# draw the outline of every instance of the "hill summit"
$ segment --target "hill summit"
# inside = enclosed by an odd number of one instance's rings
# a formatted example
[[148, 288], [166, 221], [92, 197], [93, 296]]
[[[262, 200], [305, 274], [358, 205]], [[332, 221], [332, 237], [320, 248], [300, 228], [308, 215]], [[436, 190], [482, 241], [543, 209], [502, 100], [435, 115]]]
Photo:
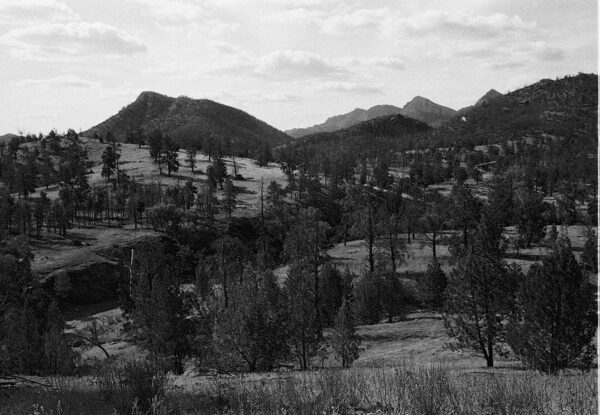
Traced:
[[433, 127], [438, 127], [445, 121], [455, 115], [456, 111], [453, 109], [438, 104], [426, 98], [417, 95], [402, 108], [401, 115], [419, 120], [428, 124]]
[[155, 129], [159, 129], [180, 144], [183, 144], [212, 137], [219, 144], [230, 147], [231, 151], [243, 156], [249, 155], [258, 147], [265, 144], [274, 147], [288, 142], [289, 138], [286, 134], [241, 110], [206, 99], [194, 99], [184, 96], [175, 98], [150, 91], [143, 91], [135, 101], [122, 109], [115, 115], [84, 132], [83, 136], [91, 136], [96, 133], [102, 136], [109, 131], [120, 141], [125, 141], [130, 132], [148, 133]]
[[471, 110], [488, 104], [493, 101], [503, 96], [503, 94], [494, 89], [490, 89], [489, 91], [475, 102], [475, 104], [462, 108], [456, 113], [462, 115]]
[[397, 115], [401, 115], [421, 121], [426, 123], [433, 127], [438, 127], [445, 121], [455, 115], [456, 111], [450, 108], [437, 104], [430, 100], [417, 95], [402, 108], [392, 105], [377, 105], [365, 110], [366, 109], [357, 108], [350, 112], [345, 114], [333, 116], [327, 119], [324, 123], [315, 125], [307, 128], [297, 128], [285, 131], [287, 134], [293, 137], [298, 138], [302, 136], [325, 132], [331, 132], [348, 128], [366, 121], [386, 116]]

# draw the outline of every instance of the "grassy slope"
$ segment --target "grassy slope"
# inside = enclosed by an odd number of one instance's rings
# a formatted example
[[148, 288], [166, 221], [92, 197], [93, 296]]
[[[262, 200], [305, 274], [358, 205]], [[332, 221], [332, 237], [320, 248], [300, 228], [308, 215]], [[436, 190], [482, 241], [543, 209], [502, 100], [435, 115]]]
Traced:
[[[32, 247], [34, 258], [32, 266], [35, 273], [45, 274], [60, 268], [76, 266], [103, 260], [96, 255], [98, 251], [112, 246], [134, 241], [141, 237], [157, 234], [153, 231], [142, 229], [134, 230], [132, 224], [124, 227], [115, 227], [109, 228], [102, 226], [92, 229], [70, 229], [66, 238], [51, 234], [45, 234], [43, 240], [33, 240]], [[184, 185], [189, 178], [193, 179], [198, 188], [206, 179], [205, 172], [209, 164], [207, 155], [199, 154], [196, 158], [196, 165], [194, 175], [185, 163], [185, 152], [180, 152], [179, 158], [181, 166], [177, 173], [173, 173], [172, 177], [160, 176], [157, 168], [150, 157], [147, 147], [140, 148], [132, 144], [121, 144], [121, 168], [138, 182], [148, 184], [157, 182], [165, 185]], [[286, 186], [286, 177], [276, 164], [272, 163], [263, 167], [258, 166], [254, 160], [245, 158], [235, 158], [239, 173], [246, 180], [234, 180], [234, 185], [241, 190], [237, 197], [237, 205], [234, 215], [238, 216], [257, 215], [259, 208], [261, 179], [264, 183], [265, 189], [272, 180]], [[88, 151], [89, 160], [93, 162], [92, 173], [88, 175], [89, 185], [103, 185], [107, 182], [101, 175], [100, 157], [107, 145], [85, 138], [80, 138]], [[38, 196], [40, 191], [45, 191], [50, 199], [58, 198], [58, 185], [48, 187], [39, 187], [33, 196]], [[229, 172], [233, 172], [233, 161], [228, 158], [225, 163]], [[74, 246], [72, 240], [82, 241], [82, 246]], [[217, 190], [217, 198], [223, 198], [223, 190]]]
[[[165, 174], [160, 176], [157, 167], [151, 159], [147, 145], [140, 148], [134, 144], [121, 144], [120, 168], [126, 171], [130, 177], [140, 183], [148, 184], [157, 182], [166, 185], [183, 185], [191, 177], [197, 184], [205, 182], [206, 178], [204, 173], [209, 165], [208, 158], [205, 154], [198, 154], [196, 158], [196, 165], [194, 175], [185, 163], [186, 155], [184, 151], [179, 152], [180, 169], [170, 177]], [[258, 211], [261, 180], [263, 180], [265, 187], [273, 180], [284, 186], [286, 185], [286, 177], [277, 164], [271, 163], [267, 166], [261, 167], [257, 165], [255, 160], [246, 158], [236, 158], [236, 162], [239, 172], [246, 180], [234, 180], [234, 186], [243, 189], [237, 197], [239, 204], [238, 215], [251, 214]], [[107, 182], [101, 175], [101, 155], [107, 145], [84, 137], [80, 139], [87, 149], [89, 160], [93, 162], [92, 173], [87, 176], [90, 185], [102, 185]], [[48, 191], [43, 187], [39, 187], [36, 193], [45, 190], [50, 198], [56, 198], [58, 194], [58, 186], [51, 186]], [[233, 173], [233, 162], [232, 158], [226, 158], [225, 163], [229, 173]], [[217, 197], [221, 198], [223, 194], [222, 190], [217, 190]]]

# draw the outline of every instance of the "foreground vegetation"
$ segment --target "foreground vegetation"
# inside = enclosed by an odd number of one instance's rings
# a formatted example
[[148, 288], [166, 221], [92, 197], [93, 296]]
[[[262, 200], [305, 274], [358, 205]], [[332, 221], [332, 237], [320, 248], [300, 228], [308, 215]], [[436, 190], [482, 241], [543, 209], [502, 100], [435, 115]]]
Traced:
[[[354, 368], [345, 370], [335, 369], [298, 373], [282, 373], [271, 376], [259, 375], [206, 377], [191, 386], [175, 387], [172, 379], [153, 377], [109, 385], [105, 382], [106, 376], [88, 380], [84, 387], [70, 379], [54, 378], [51, 388], [20, 389], [7, 400], [0, 411], [1, 415], [50, 414], [111, 414], [114, 407], [123, 408], [121, 413], [182, 414], [347, 414], [368, 413], [430, 415], [439, 414], [557, 414], [597, 414], [597, 389], [595, 373], [581, 374], [571, 373], [558, 376], [550, 376], [528, 371], [504, 371], [466, 372], [449, 370], [440, 363], [421, 366], [402, 365], [391, 367]], [[140, 398], [134, 400], [132, 392], [135, 388]]]

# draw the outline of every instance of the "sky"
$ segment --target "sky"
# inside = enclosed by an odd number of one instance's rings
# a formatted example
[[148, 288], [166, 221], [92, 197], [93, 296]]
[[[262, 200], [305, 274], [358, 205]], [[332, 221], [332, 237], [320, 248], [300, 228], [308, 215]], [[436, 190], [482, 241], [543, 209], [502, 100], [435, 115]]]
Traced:
[[504, 93], [545, 78], [554, 78], [581, 72], [598, 72], [598, 15], [597, 0], [225, 0], [0, 0], [0, 133], [32, 133], [86, 129], [113, 115], [147, 89], [167, 95], [211, 99], [243, 110], [280, 129], [311, 126], [333, 115], [379, 104], [403, 105], [418, 94], [455, 110], [473, 103], [492, 87]]

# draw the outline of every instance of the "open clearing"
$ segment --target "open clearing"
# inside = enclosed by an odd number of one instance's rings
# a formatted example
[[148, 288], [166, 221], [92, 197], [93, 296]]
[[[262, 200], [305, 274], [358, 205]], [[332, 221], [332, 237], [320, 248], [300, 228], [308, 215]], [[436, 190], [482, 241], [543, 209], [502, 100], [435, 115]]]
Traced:
[[[124, 171], [134, 180], [144, 184], [159, 183], [165, 186], [183, 186], [190, 177], [196, 184], [205, 182], [205, 172], [210, 163], [206, 154], [198, 153], [196, 157], [196, 165], [193, 174], [185, 162], [187, 153], [181, 149], [179, 156], [180, 167], [178, 172], [172, 173], [171, 177], [165, 175], [159, 175], [158, 169], [149, 154], [148, 147], [144, 145], [140, 148], [135, 144], [120, 143], [121, 154], [119, 168]], [[235, 157], [238, 175], [239, 173], [245, 180], [233, 180], [234, 186], [240, 190], [236, 198], [237, 202], [235, 215], [242, 216], [257, 214], [259, 207], [261, 181], [264, 184], [265, 191], [270, 182], [275, 181], [285, 188], [287, 180], [285, 175], [276, 163], [270, 163], [266, 166], [258, 166], [256, 161], [252, 159]], [[92, 172], [88, 176], [88, 180], [91, 186], [106, 184], [106, 180], [101, 175], [101, 155], [108, 144], [87, 138], [82, 136], [79, 141], [87, 148], [89, 160], [93, 162]], [[47, 188], [39, 187], [33, 197], [38, 196], [40, 191], [45, 191], [50, 199], [58, 197], [58, 186], [54, 185]], [[224, 160], [229, 174], [233, 175], [234, 171], [233, 159], [227, 156]], [[217, 197], [222, 198], [224, 192], [218, 188]]]

